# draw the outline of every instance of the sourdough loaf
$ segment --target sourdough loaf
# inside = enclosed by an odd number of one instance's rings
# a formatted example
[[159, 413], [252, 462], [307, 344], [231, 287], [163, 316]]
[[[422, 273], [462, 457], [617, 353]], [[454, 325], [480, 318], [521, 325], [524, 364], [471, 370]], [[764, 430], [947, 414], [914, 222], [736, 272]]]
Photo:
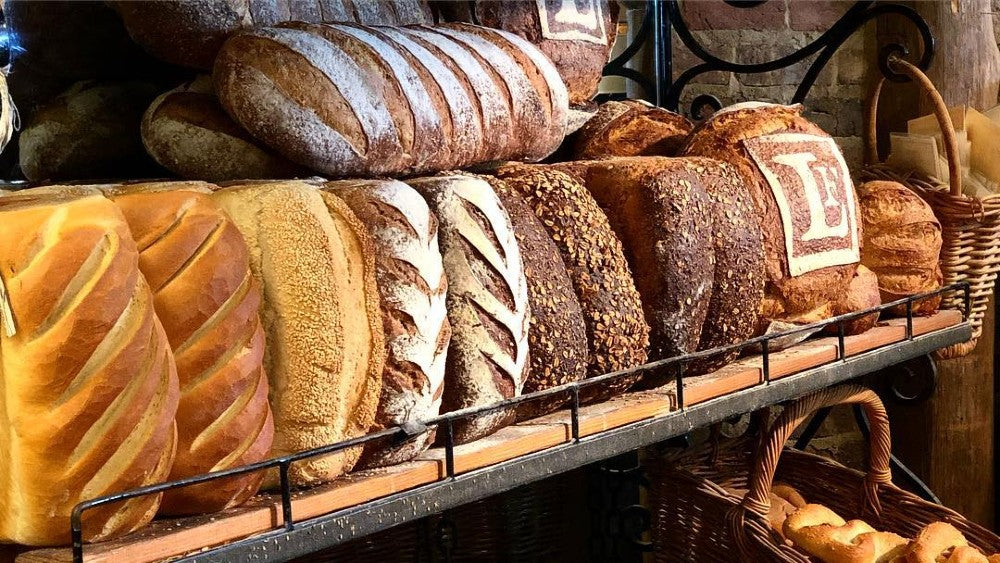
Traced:
[[[559, 250], [541, 222], [519, 193], [501, 180], [493, 178], [489, 180], [510, 217], [524, 266], [527, 283], [530, 320], [528, 333], [529, 361], [523, 392], [530, 393], [583, 379], [587, 371], [587, 339], [583, 314]], [[564, 395], [551, 399], [526, 403], [518, 410], [518, 418], [523, 420], [544, 415], [565, 403], [569, 395]]]
[[[498, 173], [510, 188], [520, 194], [533, 210], [555, 243], [562, 257], [584, 316], [588, 345], [588, 378], [639, 366], [646, 362], [649, 339], [649, 327], [644, 319], [641, 301], [620, 242], [609, 225], [608, 218], [591, 195], [578, 181], [566, 174], [546, 167], [515, 165], [501, 168]], [[636, 376], [622, 379], [602, 389], [591, 388], [589, 399], [600, 399], [625, 390], [635, 382]]]
[[[397, 181], [370, 180], [330, 182], [324, 186], [343, 199], [366, 227], [374, 242], [376, 275], [381, 298], [387, 353], [381, 393], [373, 431], [408, 423], [417, 423], [439, 415], [444, 388], [445, 366], [451, 331], [447, 316], [446, 299], [448, 285], [439, 248], [437, 219], [417, 192], [407, 185]], [[394, 448], [382, 442], [366, 445], [360, 467], [391, 465], [407, 461], [425, 450], [433, 440], [434, 432], [419, 435]]]
[[638, 100], [627, 100], [622, 102], [610, 101], [601, 105], [596, 114], [575, 134], [573, 158], [579, 160], [619, 156], [674, 156], [681, 148], [693, 125], [689, 120], [680, 115]]
[[[833, 303], [832, 310], [832, 315], [837, 316], [856, 312], [878, 306], [882, 303], [878, 285], [878, 278], [872, 271], [863, 265], [859, 265], [855, 275], [848, 287], [847, 292]], [[844, 322], [844, 334], [849, 335], [861, 334], [874, 327], [878, 321], [879, 313], [876, 312]], [[838, 334], [841, 329], [835, 324], [827, 326], [824, 330], [829, 334]]]
[[361, 23], [371, 25], [402, 25], [432, 22], [432, 16], [427, 2], [420, 0], [252, 0], [158, 0], [154, 2], [143, 0], [111, 0], [111, 5], [118, 11], [132, 39], [156, 57], [173, 64], [207, 70], [211, 68], [216, 55], [228, 35], [240, 29], [273, 25], [286, 21]]
[[762, 222], [767, 283], [759, 330], [764, 331], [772, 320], [793, 320], [809, 314], [844, 294], [860, 259], [860, 222], [857, 216], [857, 202], [849, 172], [839, 149], [833, 139], [818, 127], [801, 116], [801, 107], [754, 103], [736, 106], [719, 111], [691, 135], [684, 150], [685, 155], [714, 157], [729, 163], [741, 176], [749, 189]]
[[[111, 191], [111, 196], [125, 216], [139, 251], [139, 267], [153, 291], [155, 308], [174, 353], [181, 392], [177, 417], [178, 435], [177, 453], [169, 478], [174, 480], [262, 461], [270, 452], [274, 428], [268, 401], [268, 381], [263, 369], [264, 335], [258, 312], [261, 300], [259, 286], [250, 273], [248, 248], [236, 226], [210, 197], [207, 187], [198, 183], [165, 183], [157, 184], [136, 184]], [[190, 514], [217, 511], [241, 504], [256, 492], [263, 475], [252, 474], [166, 492], [159, 512], [166, 514]]]
[[[864, 238], [861, 262], [876, 274], [883, 301], [889, 302], [937, 289], [941, 286], [943, 278], [939, 264], [942, 236], [941, 226], [929, 205], [915, 193], [897, 182], [871, 181], [858, 187]], [[936, 311], [941, 301], [941, 295], [912, 304], [913, 314], [927, 315]], [[891, 314], [906, 315], [905, 306], [890, 309]]]
[[[68, 544], [70, 513], [79, 502], [165, 480], [173, 462], [176, 438], [175, 414], [178, 400], [178, 381], [167, 338], [154, 312], [152, 293], [138, 268], [139, 254], [120, 211], [96, 189], [76, 188], [27, 190], [0, 198], [0, 216], [6, 236], [0, 237], [0, 279], [7, 296], [0, 305], [5, 321], [0, 329], [0, 376], [4, 389], [0, 412], [6, 430], [0, 438], [0, 541], [34, 545]], [[84, 541], [105, 539], [134, 530], [152, 520], [160, 501], [160, 495], [150, 495], [88, 511], [83, 516]]]
[[183, 178], [214, 181], [255, 178], [284, 178], [304, 175], [302, 169], [258, 143], [225, 113], [215, 97], [209, 76], [202, 77], [166, 92], [155, 99], [144, 114], [141, 125], [142, 141], [147, 151], [160, 165]]
[[[241, 230], [250, 250], [250, 269], [262, 289], [262, 317], [266, 342], [264, 366], [270, 381], [270, 399], [276, 428], [271, 455], [282, 455], [318, 447], [365, 434], [373, 423], [379, 398], [385, 353], [383, 326], [375, 278], [374, 249], [364, 226], [341, 199], [301, 182], [288, 181], [235, 186], [212, 194]], [[291, 465], [290, 475], [295, 483], [326, 482], [352, 469], [361, 453], [360, 447]]]
[[[508, 216], [490, 185], [482, 179], [463, 175], [454, 175], [408, 180], [409, 184], [422, 194], [440, 222], [439, 233], [443, 262], [449, 285], [447, 300], [448, 317], [452, 328], [452, 337], [448, 352], [442, 410], [446, 412], [493, 403], [519, 395], [522, 390], [527, 367], [529, 312], [527, 289], [520, 251]], [[454, 436], [457, 444], [472, 441], [487, 435], [513, 421], [513, 413], [499, 409], [456, 424]]]

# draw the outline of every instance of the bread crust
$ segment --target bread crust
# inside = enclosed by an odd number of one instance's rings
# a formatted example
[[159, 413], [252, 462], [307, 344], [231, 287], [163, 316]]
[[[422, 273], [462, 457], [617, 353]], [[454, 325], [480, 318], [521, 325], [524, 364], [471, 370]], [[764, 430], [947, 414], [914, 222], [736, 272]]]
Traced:
[[676, 156], [693, 128], [693, 124], [681, 115], [637, 101], [628, 100], [624, 102], [609, 101], [601, 105], [594, 116], [576, 133], [573, 154], [575, 161], [620, 156]]

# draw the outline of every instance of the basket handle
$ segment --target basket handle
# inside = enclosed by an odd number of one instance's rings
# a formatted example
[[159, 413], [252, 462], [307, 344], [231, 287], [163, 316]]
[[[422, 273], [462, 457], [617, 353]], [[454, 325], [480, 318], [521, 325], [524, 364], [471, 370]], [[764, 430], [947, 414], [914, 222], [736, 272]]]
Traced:
[[[907, 75], [929, 96], [944, 140], [946, 157], [948, 162], [950, 193], [955, 196], [962, 194], [961, 166], [955, 130], [948, 108], [940, 94], [928, 77], [918, 67], [892, 54], [887, 61], [891, 69]], [[869, 101], [865, 132], [866, 164], [874, 164], [878, 162], [876, 135], [876, 123], [878, 102], [881, 89], [885, 81], [884, 77], [879, 80]]]

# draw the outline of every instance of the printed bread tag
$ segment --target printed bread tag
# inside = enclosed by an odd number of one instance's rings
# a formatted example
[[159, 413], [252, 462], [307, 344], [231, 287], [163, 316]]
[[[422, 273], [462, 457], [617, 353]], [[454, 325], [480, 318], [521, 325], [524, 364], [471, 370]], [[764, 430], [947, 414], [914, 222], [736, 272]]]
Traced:
[[744, 145], [766, 180], [775, 198], [782, 224], [790, 276], [797, 276], [826, 267], [856, 263], [860, 261], [857, 214], [853, 186], [847, 166], [833, 138], [799, 133], [781, 133], [744, 140]]
[[538, 11], [540, 25], [543, 38], [552, 40], [581, 41], [607, 45], [608, 41], [604, 24], [604, 18], [601, 0], [535, 0]]
[[8, 338], [13, 337], [17, 332], [13, 314], [5, 284], [1, 275], [0, 277], [0, 322], [2, 322], [4, 332]]

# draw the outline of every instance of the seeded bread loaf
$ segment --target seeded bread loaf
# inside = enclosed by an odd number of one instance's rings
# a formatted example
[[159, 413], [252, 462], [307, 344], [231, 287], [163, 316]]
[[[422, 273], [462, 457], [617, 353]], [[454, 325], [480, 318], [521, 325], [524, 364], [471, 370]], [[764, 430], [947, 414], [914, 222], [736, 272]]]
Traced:
[[[407, 423], [417, 423], [439, 414], [444, 387], [445, 365], [451, 333], [446, 310], [447, 281], [438, 244], [438, 226], [436, 218], [419, 194], [409, 186], [397, 181], [368, 180], [329, 182], [324, 187], [343, 199], [365, 225], [374, 243], [376, 276], [381, 298], [387, 353], [380, 400], [372, 432]], [[430, 431], [395, 447], [380, 442], [366, 445], [359, 467], [391, 465], [408, 461], [426, 449], [435, 435]]]
[[[365, 227], [342, 200], [301, 181], [238, 185], [212, 194], [241, 231], [249, 247], [251, 271], [262, 289], [262, 318], [266, 340], [264, 365], [270, 381], [270, 399], [276, 428], [271, 455], [284, 455], [330, 444], [366, 433], [373, 423], [380, 394], [385, 352], [383, 324], [375, 278], [375, 252]], [[291, 465], [290, 476], [298, 484], [329, 481], [351, 469], [361, 454], [360, 447]], [[267, 482], [277, 483], [272, 474]]]
[[[493, 403], [519, 395], [522, 391], [527, 366], [529, 313], [528, 296], [521, 255], [509, 218], [489, 184], [481, 179], [464, 175], [454, 175], [415, 179], [406, 181], [425, 197], [430, 208], [437, 216], [440, 224], [439, 233], [443, 262], [449, 285], [447, 305], [452, 337], [448, 352], [442, 410], [446, 412]], [[464, 443], [483, 437], [512, 422], [514, 413], [502, 410], [478, 416], [455, 425], [455, 443]]]
[[[268, 458], [273, 438], [273, 421], [268, 402], [268, 382], [263, 370], [264, 334], [258, 313], [261, 301], [260, 288], [250, 273], [248, 249], [237, 227], [209, 196], [210, 191], [200, 183], [135, 184], [109, 191], [113, 200], [123, 212], [139, 250], [139, 267], [153, 291], [155, 308], [174, 353], [181, 390], [178, 412], [178, 450], [169, 478], [173, 480], [258, 462]], [[166, 492], [159, 512], [166, 514], [192, 514], [218, 511], [241, 504], [257, 491], [263, 475], [252, 474]]]
[[[165, 481], [173, 462], [176, 442], [177, 376], [167, 337], [154, 312], [153, 296], [138, 267], [139, 255], [121, 212], [95, 189], [81, 187], [69, 189], [49, 188], [26, 190], [0, 198], [0, 220], [5, 228], [0, 240], [0, 283], [6, 294], [0, 299], [0, 379], [4, 387], [0, 412], [5, 430], [0, 436], [0, 542], [40, 546], [70, 543], [69, 519], [74, 506], [85, 500]], [[82, 519], [83, 541], [96, 541], [124, 534], [148, 523], [157, 511], [161, 495], [150, 495], [86, 511]]]
[[690, 121], [682, 116], [639, 100], [628, 100], [622, 102], [610, 101], [601, 105], [596, 113], [575, 135], [573, 158], [580, 160], [619, 156], [675, 156], [694, 126]]

